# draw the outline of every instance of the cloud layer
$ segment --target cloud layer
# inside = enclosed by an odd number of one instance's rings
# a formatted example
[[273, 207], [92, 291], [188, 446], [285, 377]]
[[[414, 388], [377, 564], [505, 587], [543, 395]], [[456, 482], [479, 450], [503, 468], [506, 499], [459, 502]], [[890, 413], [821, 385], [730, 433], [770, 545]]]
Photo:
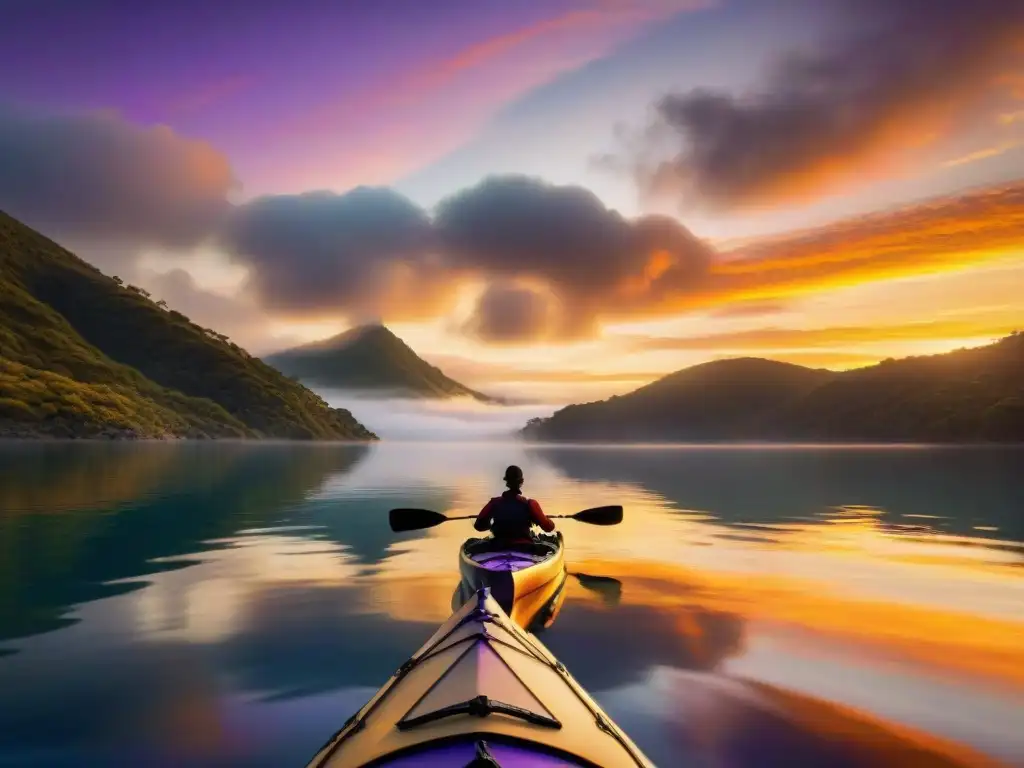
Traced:
[[262, 198], [237, 207], [221, 240], [229, 252], [252, 270], [252, 284], [267, 308], [287, 314], [365, 313], [373, 310], [393, 320], [435, 316], [450, 307], [460, 284], [475, 283], [484, 287], [464, 328], [483, 339], [508, 343], [555, 338], [572, 338], [593, 334], [597, 320], [612, 306], [628, 306], [638, 311], [659, 296], [686, 289], [704, 277], [714, 251], [672, 219], [653, 217], [630, 220], [605, 207], [595, 195], [579, 187], [552, 185], [522, 176], [492, 177], [443, 201], [432, 216], [389, 189], [358, 188], [342, 195], [327, 192]]
[[838, 287], [913, 275], [944, 272], [999, 259], [1018, 252], [1024, 237], [1024, 181], [935, 200], [869, 216], [855, 218], [753, 244], [721, 256], [701, 290], [686, 299], [688, 307], [713, 307], [741, 301], [776, 301]]
[[646, 217], [630, 220], [607, 208], [593, 193], [580, 187], [552, 185], [523, 176], [492, 177], [441, 202], [435, 216], [438, 244], [447, 268], [490, 281], [530, 281], [541, 288], [489, 288], [478, 304], [472, 324], [485, 337], [504, 341], [539, 339], [548, 337], [573, 338], [593, 334], [598, 319], [619, 310], [638, 312], [668, 293], [689, 289], [703, 278], [714, 256], [713, 249], [676, 221], [663, 217]]
[[[718, 252], [671, 217], [649, 216], [630, 219], [607, 207], [591, 191], [520, 176], [493, 177], [456, 193], [428, 212], [391, 189], [362, 187], [340, 194], [329, 192], [268, 196], [234, 206], [226, 197], [233, 184], [229, 163], [213, 149], [162, 128], [139, 128], [110, 115], [39, 117], [0, 108], [0, 207], [53, 235], [111, 242], [110, 252], [125, 261], [148, 243], [174, 250], [212, 239], [249, 273], [244, 317], [418, 320], [447, 316], [466, 333], [491, 343], [511, 344], [587, 338], [599, 334], [603, 323], [709, 310], [718, 314], [769, 313], [797, 296], [861, 282], [957, 269], [1005, 256], [1024, 241], [1024, 182], [943, 199]], [[159, 287], [177, 295], [195, 294], [195, 286], [172, 274]], [[230, 311], [220, 302], [201, 297], [210, 323]], [[971, 23], [982, 30], [988, 11]]]
[[402, 269], [415, 271], [415, 278], [423, 278], [433, 238], [432, 224], [425, 213], [404, 197], [386, 188], [359, 187], [342, 195], [326, 192], [261, 197], [236, 208], [221, 234], [222, 244], [229, 253], [251, 269], [251, 286], [267, 309], [291, 315], [321, 314], [342, 309], [351, 312], [369, 311], [401, 289]]
[[66, 114], [37, 114], [0, 105], [0, 208], [53, 236], [183, 248], [193, 246], [207, 236], [230, 207], [226, 198], [236, 183], [228, 160], [207, 143], [184, 138], [165, 127], [141, 128], [110, 113]]
[[1024, 65], [1024, 4], [1017, 0], [983, 0], [967, 3], [956, 0], [822, 0], [808, 5], [808, 13], [828, 13], [836, 32], [816, 50], [795, 52], [782, 59], [755, 92], [737, 96], [707, 89], [668, 95], [658, 102], [652, 135], [673, 137], [676, 151], [668, 156], [639, 156], [640, 181], [649, 192], [679, 195], [709, 207], [734, 208], [813, 199], [899, 161], [900, 155], [967, 118], [991, 92], [998, 79]]
[[891, 325], [802, 328], [768, 327], [690, 337], [635, 337], [623, 339], [624, 345], [632, 351], [641, 350], [720, 350], [769, 351], [797, 349], [816, 352], [821, 348], [833, 348], [898, 341], [924, 341], [940, 339], [998, 338], [1017, 330], [1021, 323], [1009, 319], [1005, 313], [990, 313], [980, 312], [977, 317], [962, 319], [944, 319]]
[[463, 328], [482, 339], [510, 343], [591, 336], [610, 305], [640, 311], [660, 295], [683, 290], [703, 276], [713, 256], [711, 249], [674, 220], [653, 217], [629, 220], [609, 209], [589, 190], [513, 176], [490, 178], [443, 201], [432, 215], [391, 189], [359, 187], [342, 194], [324, 191], [261, 197], [235, 206], [227, 199], [235, 183], [229, 162], [209, 145], [179, 136], [166, 127], [142, 128], [111, 114], [40, 115], [0, 108], [0, 208], [69, 244], [101, 243], [104, 267], [131, 271], [138, 254], [147, 247], [184, 251], [211, 240], [249, 270], [248, 290], [265, 312], [282, 317], [383, 317], [389, 320], [420, 320], [451, 312], [465, 284], [479, 286], [475, 309]]

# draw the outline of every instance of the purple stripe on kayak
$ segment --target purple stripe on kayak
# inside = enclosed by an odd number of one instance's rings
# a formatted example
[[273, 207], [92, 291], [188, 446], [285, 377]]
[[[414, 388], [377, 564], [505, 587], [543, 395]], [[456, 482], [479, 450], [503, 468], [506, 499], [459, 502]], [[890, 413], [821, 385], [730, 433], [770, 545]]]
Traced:
[[[440, 745], [404, 755], [377, 764], [391, 768], [449, 768], [464, 766], [472, 760], [475, 754], [475, 741]], [[525, 747], [494, 743], [488, 741], [487, 746], [490, 753], [503, 768], [579, 768], [582, 763], [572, 762]]]

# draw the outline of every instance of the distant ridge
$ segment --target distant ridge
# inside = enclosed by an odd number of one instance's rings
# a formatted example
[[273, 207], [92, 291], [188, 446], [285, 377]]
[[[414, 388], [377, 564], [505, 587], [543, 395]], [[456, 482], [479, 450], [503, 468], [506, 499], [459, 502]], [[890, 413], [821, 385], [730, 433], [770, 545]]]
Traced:
[[1024, 333], [1015, 333], [989, 345], [937, 355], [891, 359], [866, 368], [835, 372], [757, 358], [718, 360], [678, 371], [628, 394], [603, 401], [565, 407], [546, 419], [532, 419], [521, 432], [524, 438], [541, 441], [622, 442], [736, 441], [740, 440], [854, 442], [1024, 442]]
[[406, 397], [437, 398], [470, 397], [482, 402], [499, 403], [504, 401], [472, 389], [446, 376], [441, 370], [422, 359], [401, 339], [380, 323], [355, 327], [333, 337], [267, 356], [266, 361], [279, 370], [311, 385]]

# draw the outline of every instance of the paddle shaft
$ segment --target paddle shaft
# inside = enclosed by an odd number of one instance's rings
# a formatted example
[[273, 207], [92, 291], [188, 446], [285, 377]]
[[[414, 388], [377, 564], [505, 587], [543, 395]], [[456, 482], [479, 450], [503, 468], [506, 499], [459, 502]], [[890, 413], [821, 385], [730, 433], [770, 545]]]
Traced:
[[[475, 514], [473, 515], [456, 516], [446, 517], [446, 520], [453, 520], [474, 519], [479, 516]], [[560, 514], [562, 515], [546, 515], [550, 519], [559, 519], [572, 518], [575, 516], [573, 515]]]
[[[469, 515], [449, 517], [436, 511], [416, 508], [396, 508], [389, 511], [389, 523], [395, 532], [426, 529], [451, 520], [477, 519], [479, 515]], [[605, 526], [618, 524], [622, 519], [622, 506], [614, 505], [583, 510], [569, 515], [551, 515], [556, 519], [572, 519], [585, 523]]]

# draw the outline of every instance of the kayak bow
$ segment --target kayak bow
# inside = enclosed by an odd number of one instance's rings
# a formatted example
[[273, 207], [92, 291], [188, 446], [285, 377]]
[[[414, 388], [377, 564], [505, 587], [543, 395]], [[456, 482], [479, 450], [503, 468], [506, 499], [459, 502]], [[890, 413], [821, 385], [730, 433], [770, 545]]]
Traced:
[[654, 768], [634, 743], [618, 728], [543, 644], [514, 623], [486, 588], [452, 615], [359, 711], [354, 714], [309, 763], [309, 768], [352, 766], [490, 768], [550, 768], [561, 767]]

